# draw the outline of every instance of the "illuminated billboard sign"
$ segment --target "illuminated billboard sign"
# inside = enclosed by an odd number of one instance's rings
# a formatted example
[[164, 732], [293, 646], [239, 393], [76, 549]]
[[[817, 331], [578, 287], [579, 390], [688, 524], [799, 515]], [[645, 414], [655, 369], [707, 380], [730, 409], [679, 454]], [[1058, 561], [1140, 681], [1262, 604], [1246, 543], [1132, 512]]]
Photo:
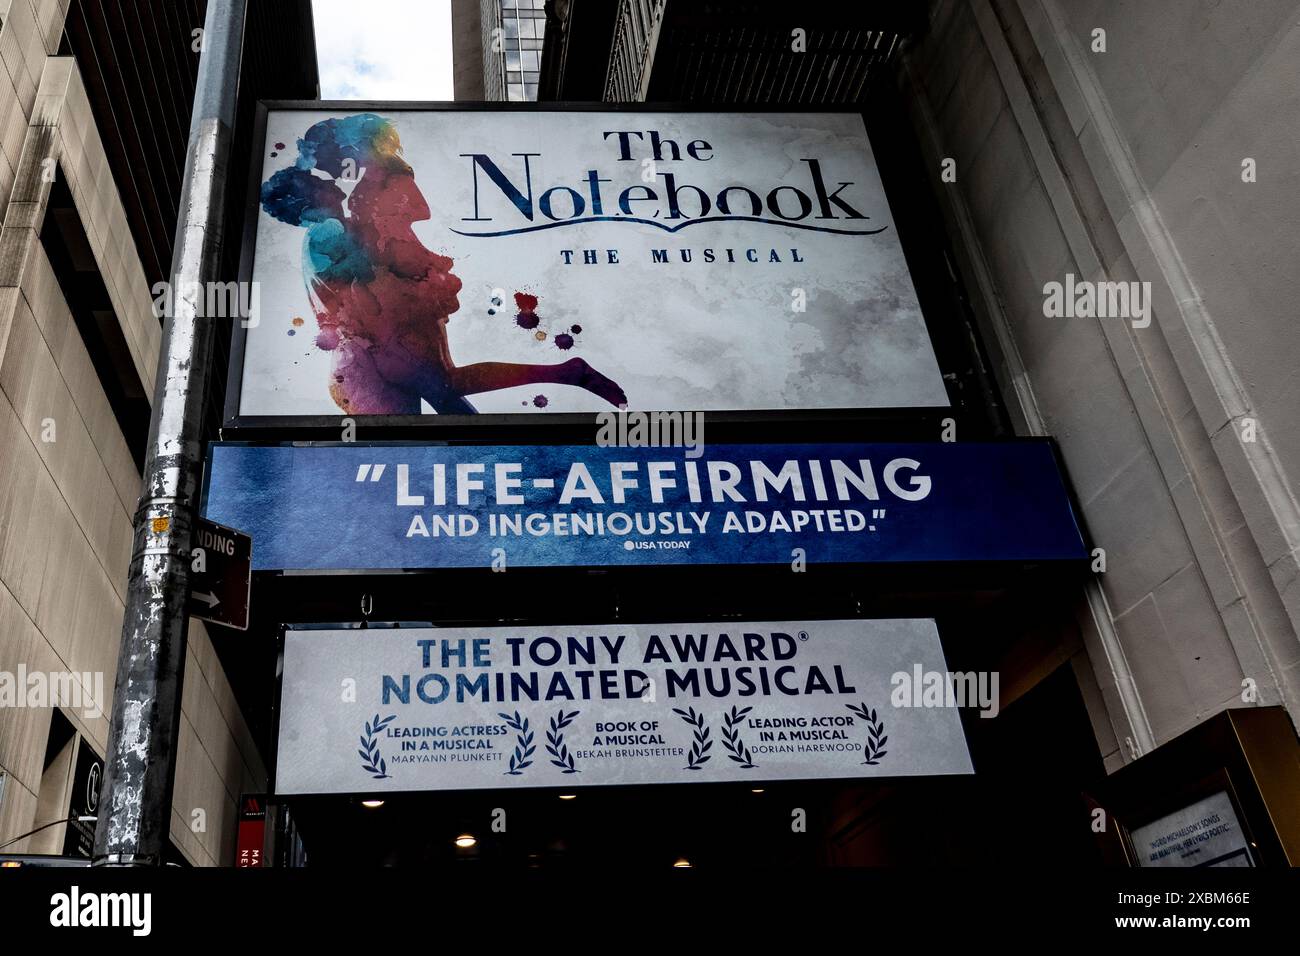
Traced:
[[217, 443], [210, 446], [204, 513], [210, 519], [243, 530], [254, 539], [254, 570], [368, 570], [424, 568], [678, 566], [826, 563], [1081, 561], [1088, 555], [1050, 442], [1019, 441], [1006, 443], [927, 443], [708, 445], [696, 459], [673, 449], [584, 446], [501, 446], [355, 443], [263, 446]]
[[[275, 790], [281, 794], [476, 789], [759, 780], [865, 778], [972, 773], [957, 703], [974, 706], [948, 673], [935, 624], [929, 619], [860, 620], [517, 627], [288, 630], [285, 640]], [[355, 687], [355, 697], [339, 694], [340, 683]], [[919, 683], [937, 689], [928, 695], [913, 691]], [[979, 706], [996, 707], [990, 695]]]
[[659, 410], [731, 411], [947, 407], [946, 393], [861, 115], [854, 113], [755, 113], [377, 108], [269, 109], [260, 169], [248, 312], [231, 388], [233, 417], [451, 415]]

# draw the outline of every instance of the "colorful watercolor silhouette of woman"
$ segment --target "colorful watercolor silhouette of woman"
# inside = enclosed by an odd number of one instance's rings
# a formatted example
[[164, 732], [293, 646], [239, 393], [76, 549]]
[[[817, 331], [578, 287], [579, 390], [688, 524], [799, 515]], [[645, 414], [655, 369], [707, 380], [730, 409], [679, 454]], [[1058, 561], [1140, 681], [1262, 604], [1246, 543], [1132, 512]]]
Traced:
[[[349, 414], [420, 414], [422, 398], [439, 414], [475, 413], [465, 396], [528, 384], [554, 383], [578, 386], [621, 408], [628, 402], [622, 388], [577, 357], [552, 365], [488, 362], [457, 366], [450, 355], [446, 327], [449, 316], [458, 309], [459, 279], [451, 273], [452, 260], [426, 249], [411, 226], [431, 217], [410, 165], [402, 158], [400, 141], [391, 121], [373, 113], [316, 122], [299, 141], [296, 165], [273, 174], [261, 187], [261, 203], [266, 212], [282, 222], [306, 228], [303, 256], [303, 275], [319, 328], [315, 344], [333, 355], [329, 392], [340, 409]], [[339, 179], [355, 180], [349, 195], [336, 183]]]

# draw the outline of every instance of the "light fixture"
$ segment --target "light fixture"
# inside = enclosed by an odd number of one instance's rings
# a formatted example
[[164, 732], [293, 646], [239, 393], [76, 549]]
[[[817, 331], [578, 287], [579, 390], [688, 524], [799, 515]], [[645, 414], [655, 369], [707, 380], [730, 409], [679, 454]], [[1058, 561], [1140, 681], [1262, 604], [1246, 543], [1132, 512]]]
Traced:
[[383, 806], [385, 801], [381, 799], [370, 799], [361, 801], [361, 806], [371, 809], [375, 809]]
[[755, 794], [761, 794], [765, 792], [765, 790], [761, 788], [755, 788], [750, 791]]
[[692, 868], [690, 861], [683, 857], [682, 857], [673, 863], [673, 868]]
[[562, 794], [558, 796], [560, 800], [571, 800], [576, 799], [577, 794]]
[[455, 838], [455, 845], [461, 848], [469, 848], [476, 845], [477, 839], [472, 834], [464, 833]]

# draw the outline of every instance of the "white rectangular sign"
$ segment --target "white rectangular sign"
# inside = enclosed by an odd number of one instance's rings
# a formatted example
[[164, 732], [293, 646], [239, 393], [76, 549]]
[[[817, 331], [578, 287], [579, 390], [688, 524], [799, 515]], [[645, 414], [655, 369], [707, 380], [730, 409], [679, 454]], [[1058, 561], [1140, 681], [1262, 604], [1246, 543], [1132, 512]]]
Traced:
[[[964, 774], [973, 772], [958, 711], [941, 695], [912, 694], [912, 687], [948, 673], [933, 620], [902, 619], [704, 624], [598, 625], [510, 628], [293, 630], [286, 633], [276, 783], [279, 794], [339, 793]], [[344, 701], [339, 690], [354, 678], [357, 699]]]
[[272, 110], [267, 121], [239, 411], [241, 415], [395, 415], [634, 410], [765, 410], [948, 406], [946, 393], [862, 119], [855, 113], [700, 113], [395, 109]]
[[1221, 791], [1131, 831], [1131, 838], [1139, 856], [1139, 865], [1145, 867], [1251, 867], [1253, 863], [1244, 834], [1227, 791]]

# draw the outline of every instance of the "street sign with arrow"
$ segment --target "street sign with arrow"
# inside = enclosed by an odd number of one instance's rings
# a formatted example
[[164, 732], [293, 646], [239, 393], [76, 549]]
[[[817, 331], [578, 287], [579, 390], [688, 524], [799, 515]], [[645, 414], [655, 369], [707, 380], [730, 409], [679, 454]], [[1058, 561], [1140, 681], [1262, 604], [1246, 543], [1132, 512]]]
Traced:
[[190, 594], [187, 611], [192, 616], [245, 631], [249, 622], [249, 601], [251, 577], [251, 536], [200, 517], [195, 522], [191, 556]]

